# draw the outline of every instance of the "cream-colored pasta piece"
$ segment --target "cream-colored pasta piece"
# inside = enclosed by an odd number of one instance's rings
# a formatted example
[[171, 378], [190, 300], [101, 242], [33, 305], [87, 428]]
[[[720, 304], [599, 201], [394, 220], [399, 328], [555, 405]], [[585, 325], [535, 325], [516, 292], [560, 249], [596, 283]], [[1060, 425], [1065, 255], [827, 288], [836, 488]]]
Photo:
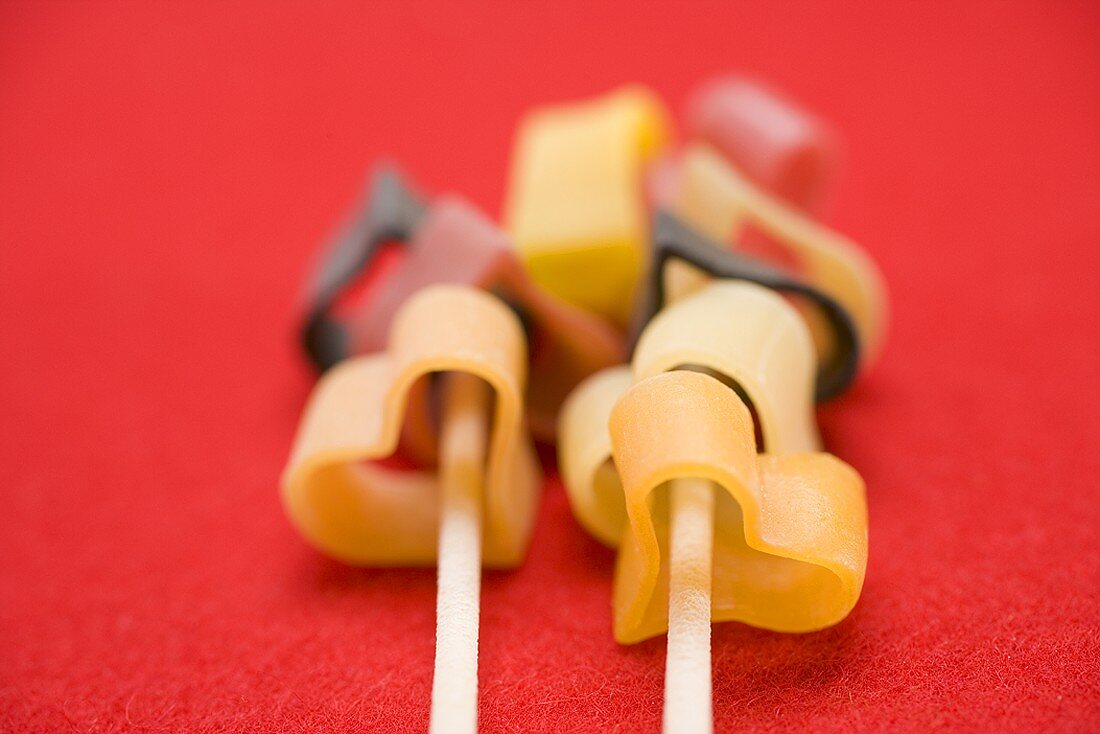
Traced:
[[[702, 144], [692, 144], [685, 149], [678, 168], [673, 207], [687, 221], [718, 241], [728, 242], [743, 225], [751, 224], [791, 253], [798, 262], [807, 281], [835, 299], [849, 312], [859, 331], [864, 364], [871, 363], [880, 351], [888, 316], [885, 283], [876, 265], [858, 245], [767, 193], [750, 181], [712, 149]], [[807, 312], [816, 342], [823, 353], [828, 351], [829, 334], [813, 321], [812, 310]], [[686, 292], [699, 285], [698, 274], [693, 278], [682, 273], [675, 274], [677, 291]]]

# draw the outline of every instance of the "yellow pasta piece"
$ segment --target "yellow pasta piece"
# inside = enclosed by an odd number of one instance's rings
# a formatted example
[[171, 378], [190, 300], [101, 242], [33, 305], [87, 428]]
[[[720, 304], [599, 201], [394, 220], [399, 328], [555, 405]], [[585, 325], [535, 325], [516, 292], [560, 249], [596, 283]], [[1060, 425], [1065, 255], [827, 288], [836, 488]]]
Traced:
[[752, 416], [734, 392], [708, 375], [676, 370], [645, 379], [626, 392], [613, 409], [609, 425], [614, 456], [624, 491], [629, 532], [621, 541], [613, 590], [614, 634], [619, 643], [631, 643], [666, 632], [668, 621], [668, 501], [665, 483], [680, 478], [701, 478], [715, 483], [716, 495], [711, 616], [714, 621], [736, 620], [775, 631], [806, 632], [832, 625], [844, 618], [858, 600], [865, 574], [867, 551], [867, 520], [863, 481], [849, 465], [824, 453], [755, 454]]
[[[708, 146], [697, 144], [687, 147], [681, 159], [674, 202], [674, 209], [689, 222], [718, 241], [727, 242], [743, 224], [751, 224], [778, 243], [788, 248], [800, 263], [807, 281], [836, 299], [849, 312], [859, 331], [865, 364], [870, 364], [880, 351], [886, 324], [888, 306], [884, 281], [877, 267], [861, 248], [847, 238], [814, 221], [756, 186]], [[813, 322], [812, 312], [807, 311], [816, 343], [827, 354], [829, 337], [827, 331]], [[683, 292], [699, 285], [697, 280], [680, 272], [675, 275], [677, 292]]]
[[522, 328], [514, 313], [496, 298], [468, 286], [436, 285], [421, 290], [402, 307], [393, 323], [387, 353], [348, 359], [334, 367], [318, 383], [307, 407], [282, 483], [282, 496], [289, 516], [305, 537], [322, 551], [350, 563], [366, 565], [431, 565], [437, 560], [440, 478], [435, 471], [391, 469], [367, 462], [392, 455], [397, 443], [411, 386], [428, 374], [442, 371], [467, 373], [483, 379], [491, 388], [493, 409], [485, 479], [483, 547], [485, 565], [508, 568], [521, 562], [529, 540], [542, 476], [522, 418], [527, 356]]
[[509, 193], [505, 207], [505, 225], [534, 281], [566, 301], [625, 325], [638, 281], [645, 263], [649, 225], [643, 184], [648, 164], [668, 139], [666, 115], [659, 99], [646, 89], [630, 85], [594, 100], [533, 111], [521, 124], [515, 145]]

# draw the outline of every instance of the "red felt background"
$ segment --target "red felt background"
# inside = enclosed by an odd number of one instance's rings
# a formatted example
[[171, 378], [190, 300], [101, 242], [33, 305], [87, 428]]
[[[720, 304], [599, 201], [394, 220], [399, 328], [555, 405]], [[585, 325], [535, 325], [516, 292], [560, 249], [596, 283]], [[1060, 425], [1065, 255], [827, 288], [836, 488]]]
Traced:
[[[651, 83], [678, 110], [694, 82], [726, 69], [755, 71], [832, 121], [848, 145], [829, 221], [870, 248], [890, 280], [895, 317], [888, 347], [875, 373], [819, 416], [831, 449], [861, 470], [869, 489], [872, 550], [864, 596], [849, 620], [819, 635], [785, 636], [727, 624], [715, 630], [715, 709], [719, 731], [1100, 730], [1100, 417], [1100, 6], [1087, 2], [854, 4], [688, 3], [672, 7], [584, 2], [485, 5], [254, 3], [4, 3], [0, 6], [0, 684], [0, 729], [16, 731], [424, 731], [427, 721], [434, 625], [433, 572], [347, 569], [307, 549], [282, 516], [275, 488], [311, 378], [293, 350], [301, 283], [314, 249], [358, 192], [366, 166], [380, 154], [394, 155], [428, 190], [457, 189], [495, 214], [502, 196], [513, 123], [530, 104], [594, 94], [628, 79]], [[574, 524], [557, 480], [549, 481], [529, 561], [521, 570], [485, 577], [481, 652], [481, 722], [483, 731], [657, 731], [660, 717], [664, 642], [618, 648], [609, 635], [610, 554]]]

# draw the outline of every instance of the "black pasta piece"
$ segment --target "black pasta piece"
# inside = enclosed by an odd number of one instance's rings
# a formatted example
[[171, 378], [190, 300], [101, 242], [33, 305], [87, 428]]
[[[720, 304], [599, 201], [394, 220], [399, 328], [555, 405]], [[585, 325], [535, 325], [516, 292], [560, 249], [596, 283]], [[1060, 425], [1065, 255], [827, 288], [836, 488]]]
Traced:
[[814, 397], [821, 402], [843, 393], [850, 385], [857, 373], [860, 355], [859, 336], [851, 317], [838, 302], [823, 292], [787, 273], [764, 262], [719, 245], [692, 228], [667, 211], [659, 211], [655, 217], [652, 230], [649, 270], [639, 295], [632, 331], [635, 345], [642, 329], [666, 303], [664, 269], [671, 259], [681, 260], [716, 278], [749, 281], [783, 293], [803, 298], [820, 311], [833, 332], [835, 350], [827, 363], [819, 364]]

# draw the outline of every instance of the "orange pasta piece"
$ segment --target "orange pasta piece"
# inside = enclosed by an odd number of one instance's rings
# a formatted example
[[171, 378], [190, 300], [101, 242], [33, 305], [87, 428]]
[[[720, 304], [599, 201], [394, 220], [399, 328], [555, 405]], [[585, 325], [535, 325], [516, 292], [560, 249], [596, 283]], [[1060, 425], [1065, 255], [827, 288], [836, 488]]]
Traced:
[[[632, 366], [604, 370], [582, 383], [565, 404], [559, 430], [560, 469], [572, 508], [582, 525], [602, 541], [619, 549], [614, 585], [614, 634], [624, 644], [665, 632], [668, 621], [669, 484], [697, 478], [714, 484], [715, 489], [711, 616], [714, 621], [736, 620], [778, 631], [808, 631], [834, 624], [845, 616], [859, 597], [866, 561], [866, 512], [863, 484], [857, 473], [837, 458], [821, 452], [812, 413], [815, 360], [807, 328], [789, 303], [765, 288], [744, 282], [719, 281], [663, 310], [642, 333]], [[758, 456], [752, 413], [733, 387], [740, 391], [755, 410], [765, 445]]]
[[526, 378], [526, 351], [522, 328], [514, 313], [494, 297], [467, 286], [437, 285], [420, 291], [404, 305], [395, 317], [386, 353], [347, 359], [322, 376], [307, 406], [281, 487], [287, 512], [305, 537], [324, 552], [350, 563], [366, 565], [430, 565], [436, 561], [440, 478], [435, 470], [396, 470], [368, 462], [390, 456], [396, 447], [410, 388], [429, 373], [445, 371], [467, 373], [483, 379], [492, 390], [491, 434], [485, 472], [483, 543], [486, 566], [513, 567], [522, 560], [531, 532], [542, 473], [523, 422], [522, 399]]
[[776, 631], [805, 632], [833, 625], [845, 617], [859, 598], [865, 572], [867, 551], [867, 521], [863, 482], [855, 471], [841, 460], [824, 453], [755, 454], [751, 413], [733, 391], [707, 375], [678, 370], [644, 379], [623, 395], [610, 416], [610, 434], [624, 493], [628, 527], [620, 545], [613, 592], [615, 639], [628, 644], [665, 632], [668, 622], [668, 498], [661, 485], [680, 477], [704, 478], [717, 486], [713, 557], [712, 620], [735, 620]]

